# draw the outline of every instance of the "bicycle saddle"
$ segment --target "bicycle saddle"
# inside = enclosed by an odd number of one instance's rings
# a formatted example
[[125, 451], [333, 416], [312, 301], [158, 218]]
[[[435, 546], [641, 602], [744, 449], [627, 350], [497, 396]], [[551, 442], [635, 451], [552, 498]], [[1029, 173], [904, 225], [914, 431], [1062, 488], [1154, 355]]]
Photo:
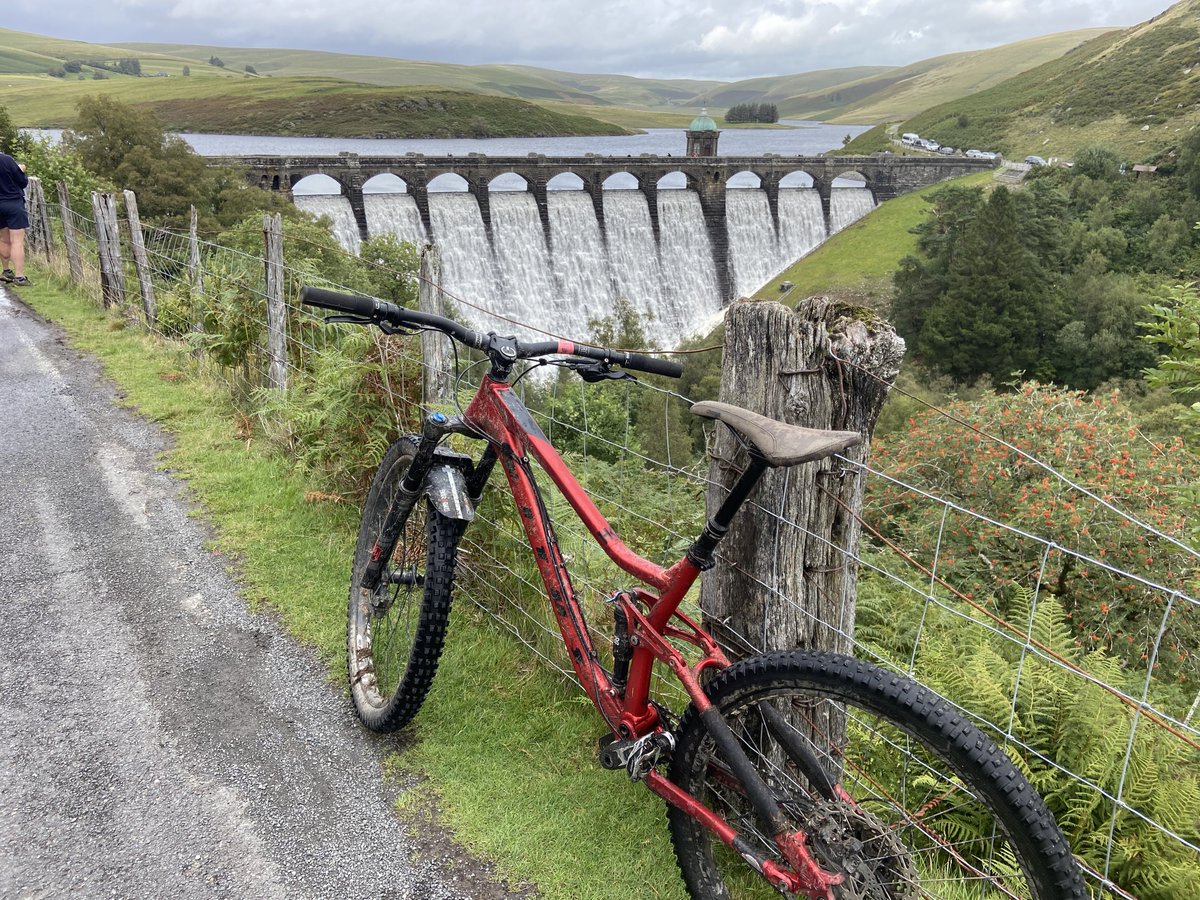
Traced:
[[863, 442], [858, 432], [820, 430], [791, 425], [730, 404], [704, 400], [691, 406], [691, 413], [723, 422], [751, 444], [770, 467], [782, 467], [823, 458]]

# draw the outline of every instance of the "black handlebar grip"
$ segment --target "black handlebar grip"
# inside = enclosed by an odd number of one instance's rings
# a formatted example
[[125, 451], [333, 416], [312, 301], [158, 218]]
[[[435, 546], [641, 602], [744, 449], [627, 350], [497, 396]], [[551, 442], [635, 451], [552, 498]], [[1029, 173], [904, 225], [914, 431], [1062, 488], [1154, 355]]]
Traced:
[[351, 295], [320, 288], [305, 286], [300, 290], [300, 300], [302, 304], [324, 308], [346, 313], [369, 319], [375, 314], [377, 302], [374, 298], [362, 295]]
[[637, 354], [628, 354], [628, 361], [620, 364], [625, 368], [629, 368], [674, 378], [680, 378], [683, 373], [683, 366], [679, 363], [668, 360]]

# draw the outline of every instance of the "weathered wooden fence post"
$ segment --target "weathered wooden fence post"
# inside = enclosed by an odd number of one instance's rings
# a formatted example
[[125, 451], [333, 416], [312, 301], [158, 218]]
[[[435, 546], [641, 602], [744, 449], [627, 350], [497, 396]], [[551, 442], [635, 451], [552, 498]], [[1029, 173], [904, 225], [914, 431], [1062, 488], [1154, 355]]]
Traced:
[[267, 347], [269, 363], [268, 382], [270, 387], [286, 390], [288, 386], [286, 339], [287, 329], [287, 313], [284, 295], [284, 264], [281, 213], [264, 216], [263, 225], [265, 248], [264, 254], [267, 308]]
[[99, 264], [101, 276], [102, 303], [106, 308], [123, 303], [125, 294], [124, 273], [120, 255], [120, 241], [117, 217], [116, 199], [113, 194], [93, 192], [92, 197]]
[[124, 196], [137, 277], [147, 326], [153, 331], [157, 320], [155, 292], [152, 277], [152, 272], [145, 247], [144, 236], [141, 226], [136, 197], [132, 190], [124, 190]]
[[[861, 513], [865, 486], [863, 473], [831, 459], [768, 472], [734, 523], [720, 551], [723, 562], [703, 578], [700, 602], [713, 633], [736, 654], [800, 647], [850, 652], [854, 625]], [[720, 399], [798, 426], [861, 432], [868, 440], [904, 352], [904, 344], [888, 324], [871, 315], [818, 297], [802, 301], [795, 311], [774, 302], [737, 302], [727, 313]], [[714, 513], [743, 465], [746, 457], [727, 428], [719, 425], [711, 467], [707, 506]], [[870, 446], [865, 443], [843, 454], [854, 462], [866, 461]]]
[[28, 180], [27, 195], [27, 206], [29, 222], [28, 236], [30, 251], [42, 253], [49, 262], [52, 258], [52, 231], [43, 186], [40, 178], [31, 175]]
[[58, 181], [56, 187], [59, 201], [64, 240], [68, 258], [71, 280], [77, 284], [82, 283], [84, 276], [73, 212], [70, 205], [69, 189], [64, 181]]
[[192, 296], [193, 332], [204, 332], [202, 307], [203, 299], [203, 277], [200, 265], [200, 256], [197, 225], [198, 221], [197, 211], [195, 207], [191, 205], [190, 212], [188, 269], [188, 283]]
[[[425, 331], [420, 336], [423, 371], [423, 402], [426, 406], [449, 403], [452, 399], [452, 374], [450, 370], [447, 338], [439, 332]], [[441, 287], [441, 253], [434, 244], [425, 244], [421, 252], [418, 288], [418, 304], [420, 311], [445, 316], [444, 296]]]

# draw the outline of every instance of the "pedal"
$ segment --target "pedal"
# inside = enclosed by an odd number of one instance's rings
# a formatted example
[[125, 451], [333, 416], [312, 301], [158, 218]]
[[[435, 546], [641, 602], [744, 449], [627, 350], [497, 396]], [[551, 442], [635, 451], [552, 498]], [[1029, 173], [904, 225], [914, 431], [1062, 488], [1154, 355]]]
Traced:
[[634, 743], [630, 741], [620, 741], [610, 732], [600, 737], [598, 741], [599, 760], [602, 767], [609, 770], [618, 770], [625, 767], [625, 757], [621, 750], [620, 745], [628, 745]]
[[646, 776], [659, 762], [662, 758], [673, 750], [675, 745], [674, 737], [668, 732], [654, 732], [634, 740], [618, 740], [611, 733], [599, 738], [600, 761], [603, 768], [610, 770], [625, 769], [632, 781], [637, 782]]

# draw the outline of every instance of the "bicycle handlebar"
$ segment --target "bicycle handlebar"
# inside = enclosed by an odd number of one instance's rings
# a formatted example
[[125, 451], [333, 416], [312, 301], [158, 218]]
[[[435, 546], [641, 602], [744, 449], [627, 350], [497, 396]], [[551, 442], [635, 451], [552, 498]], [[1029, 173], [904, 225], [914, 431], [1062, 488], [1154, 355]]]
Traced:
[[[411, 310], [386, 301], [364, 295], [346, 294], [325, 289], [306, 286], [299, 291], [301, 303], [347, 314], [372, 324], [440, 330], [469, 347], [486, 351], [492, 347], [495, 333], [485, 334], [438, 315]], [[527, 359], [554, 354], [577, 356], [628, 369], [675, 378], [681, 377], [684, 368], [678, 363], [632, 352], [601, 348], [565, 341], [504, 341], [516, 350], [516, 358]]]

